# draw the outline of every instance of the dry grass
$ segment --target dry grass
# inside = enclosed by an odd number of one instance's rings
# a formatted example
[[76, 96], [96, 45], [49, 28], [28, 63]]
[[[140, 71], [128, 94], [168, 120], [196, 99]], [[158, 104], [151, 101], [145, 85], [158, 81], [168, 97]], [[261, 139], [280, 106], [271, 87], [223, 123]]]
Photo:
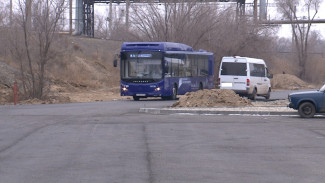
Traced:
[[[324, 70], [325, 66], [325, 58], [321, 55], [309, 55], [309, 59], [307, 64], [306, 65], [306, 82], [308, 82], [316, 85], [323, 84], [325, 81], [325, 74]], [[283, 73], [297, 76], [299, 75], [299, 71], [298, 62], [294, 57], [295, 56], [279, 56], [274, 58], [272, 63], [268, 65], [271, 65], [271, 72], [274, 74], [283, 74]]]
[[274, 74], [284, 74], [282, 73], [290, 74], [294, 75], [298, 73], [299, 68], [298, 67], [294, 62], [292, 58], [280, 57], [276, 57], [272, 60], [274, 61], [270, 64], [268, 65], [272, 65], [271, 72]]
[[97, 88], [110, 87], [114, 87], [119, 86], [119, 68], [112, 67], [113, 65], [114, 54], [118, 53], [120, 47], [120, 43], [103, 40], [94, 39], [78, 38], [70, 38], [68, 42], [71, 43], [70, 44], [60, 60], [58, 58], [53, 65], [51, 64], [49, 71], [52, 78], [58, 79], [68, 83], [72, 83], [94, 89]]
[[[86, 102], [108, 100], [121, 99], [119, 92], [120, 80], [120, 68], [113, 68], [113, 63], [114, 55], [119, 53], [121, 42], [112, 41], [79, 37], [74, 37], [66, 36], [57, 46], [59, 53], [56, 58], [48, 63], [46, 73], [52, 80], [48, 93], [49, 103], [80, 102]], [[293, 56], [274, 56], [271, 61], [267, 62], [271, 71], [275, 76], [272, 82], [273, 88], [284, 89], [296, 89], [310, 87], [309, 85], [295, 77], [298, 73], [299, 68]], [[310, 57], [310, 61], [306, 68], [307, 79], [316, 84], [325, 82], [325, 73], [323, 68], [325, 68], [325, 58], [320, 55], [315, 55]], [[0, 103], [12, 100], [12, 96], [10, 96], [11, 89], [5, 88], [0, 88]], [[1, 53], [6, 50], [1, 50], [0, 61], [6, 62], [13, 67], [18, 68], [19, 64], [9, 57], [7, 53]], [[58, 48], [63, 46], [64, 44], [64, 48]], [[284, 71], [286, 74], [282, 75]]]
[[[119, 53], [121, 44], [121, 42], [77, 37], [64, 36], [59, 43], [56, 43], [56, 48], [58, 52], [55, 59], [50, 61], [46, 66], [46, 76], [50, 78], [51, 81], [49, 87], [45, 88], [46, 92], [45, 103], [54, 103], [77, 102], [78, 100], [87, 102], [91, 101], [110, 100], [120, 97], [119, 91], [120, 81], [119, 68], [114, 68], [113, 63], [114, 55]], [[11, 89], [6, 89], [2, 87], [0, 89], [0, 103], [11, 102]], [[1, 59], [5, 55], [0, 55], [0, 60], [4, 60], [12, 67], [19, 69], [19, 62], [9, 57], [4, 59]], [[33, 102], [34, 100], [27, 101], [25, 103]], [[104, 92], [100, 94], [96, 91]]]
[[320, 55], [314, 55], [309, 59], [311, 60], [307, 66], [306, 67], [307, 79], [313, 83], [318, 84], [324, 84], [325, 82], [325, 74], [324, 70], [325, 66], [325, 57], [324, 57]]
[[304, 81], [293, 75], [289, 74], [275, 74], [273, 78], [271, 81], [272, 88], [279, 89], [291, 90], [295, 90], [304, 88], [315, 88], [315, 86], [307, 83]]

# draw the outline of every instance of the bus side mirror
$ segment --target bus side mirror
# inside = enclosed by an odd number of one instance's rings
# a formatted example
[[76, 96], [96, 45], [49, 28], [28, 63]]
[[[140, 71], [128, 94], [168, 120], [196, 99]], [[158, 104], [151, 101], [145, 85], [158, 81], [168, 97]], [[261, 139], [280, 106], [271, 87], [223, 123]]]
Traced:
[[117, 59], [114, 59], [113, 62], [114, 67], [117, 67]]

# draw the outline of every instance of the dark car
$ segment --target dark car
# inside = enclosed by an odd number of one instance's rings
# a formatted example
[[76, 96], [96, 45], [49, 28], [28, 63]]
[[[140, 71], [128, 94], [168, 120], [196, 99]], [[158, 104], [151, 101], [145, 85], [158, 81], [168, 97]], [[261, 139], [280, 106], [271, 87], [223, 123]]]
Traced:
[[298, 110], [299, 115], [304, 118], [309, 118], [313, 117], [316, 113], [325, 113], [325, 85], [319, 90], [315, 91], [301, 92], [293, 93], [289, 94], [288, 98], [290, 103], [289, 103], [288, 107]]

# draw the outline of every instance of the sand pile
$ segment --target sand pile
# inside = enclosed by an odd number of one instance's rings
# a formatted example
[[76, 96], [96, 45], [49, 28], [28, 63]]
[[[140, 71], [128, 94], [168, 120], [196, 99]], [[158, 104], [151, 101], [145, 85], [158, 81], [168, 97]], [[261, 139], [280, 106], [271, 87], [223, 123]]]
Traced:
[[287, 74], [276, 74], [271, 81], [272, 87], [272, 88], [281, 89], [293, 90], [311, 88], [315, 88], [315, 86], [311, 85], [310, 85], [297, 77], [293, 75]]
[[249, 99], [241, 97], [231, 90], [221, 89], [213, 89], [209, 90], [201, 90], [194, 92], [189, 92], [185, 94], [186, 95], [180, 97], [179, 101], [178, 101], [171, 106], [173, 107], [215, 107], [236, 106], [246, 106], [251, 105], [251, 101]]

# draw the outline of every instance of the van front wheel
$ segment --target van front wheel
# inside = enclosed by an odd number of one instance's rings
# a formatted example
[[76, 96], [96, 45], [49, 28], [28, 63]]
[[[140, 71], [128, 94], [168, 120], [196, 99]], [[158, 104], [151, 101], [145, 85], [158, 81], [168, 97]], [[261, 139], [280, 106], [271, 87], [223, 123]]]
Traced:
[[266, 100], [269, 100], [270, 98], [271, 92], [271, 88], [269, 88], [268, 92], [265, 96]]

